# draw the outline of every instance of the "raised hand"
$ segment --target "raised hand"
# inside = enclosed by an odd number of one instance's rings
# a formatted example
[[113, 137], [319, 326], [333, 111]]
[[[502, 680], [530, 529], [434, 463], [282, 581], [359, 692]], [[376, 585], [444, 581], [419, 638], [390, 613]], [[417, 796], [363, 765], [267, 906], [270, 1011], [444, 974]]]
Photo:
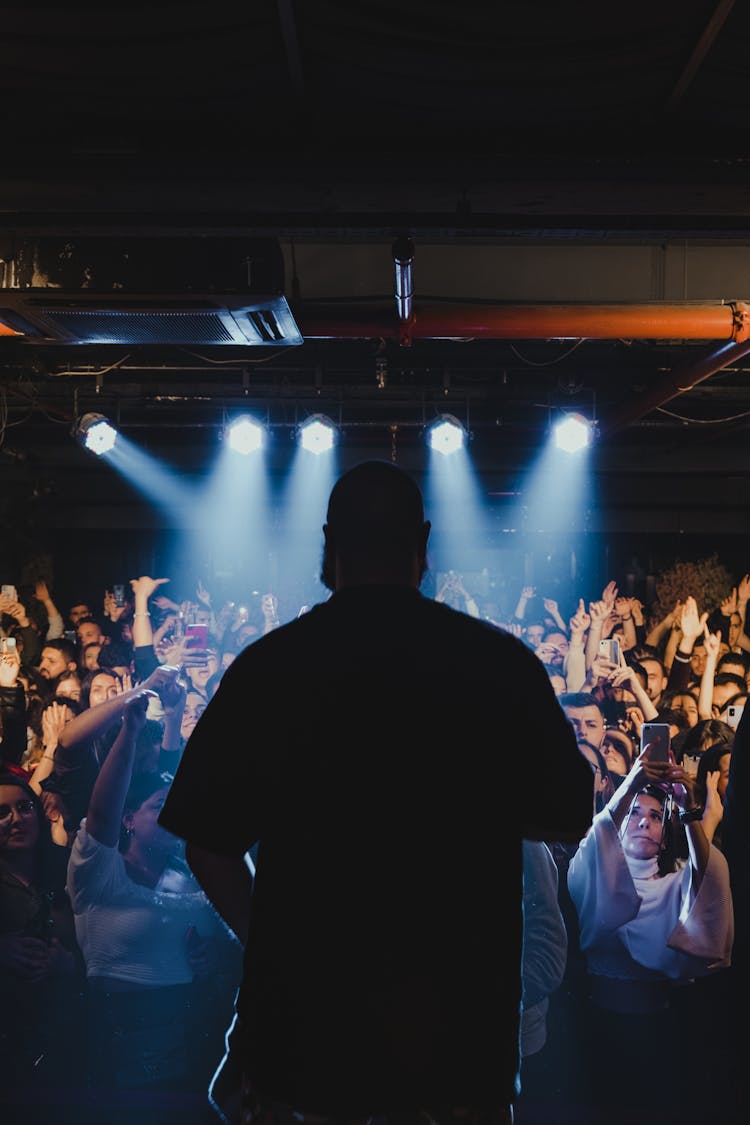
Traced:
[[706, 624], [704, 624], [704, 629], [705, 647], [707, 658], [717, 660], [719, 655], [722, 637], [720, 629], [715, 633], [711, 633]]
[[718, 785], [721, 775], [719, 770], [707, 772], [705, 781], [706, 795], [703, 818], [704, 826], [711, 825], [711, 837], [715, 828], [722, 819], [724, 814], [724, 806], [718, 790]]
[[45, 603], [51, 600], [46, 581], [43, 579], [38, 579], [35, 584], [34, 593], [36, 599], [44, 603]]
[[720, 603], [721, 614], [728, 617], [737, 612], [737, 605], [738, 591], [736, 587], [732, 589], [731, 594]]
[[128, 609], [127, 605], [119, 606], [116, 605], [114, 594], [111, 590], [107, 590], [104, 595], [103, 606], [104, 615], [113, 622], [117, 622], [127, 611]]
[[571, 637], [575, 636], [580, 637], [586, 632], [591, 623], [591, 617], [586, 611], [583, 599], [579, 598], [577, 609], [569, 621], [569, 625]]
[[738, 584], [737, 589], [737, 598], [739, 604], [745, 605], [750, 599], [750, 574], [745, 574]]
[[601, 626], [610, 613], [610, 607], [605, 600], [597, 600], [589, 603], [589, 610], [591, 626]]
[[618, 596], [618, 588], [613, 579], [603, 588], [601, 601], [602, 600], [608, 605], [610, 610], [613, 608]]
[[204, 586], [201, 580], [199, 578], [196, 588], [196, 596], [203, 605], [210, 608], [211, 604], [211, 596], [209, 591]]
[[525, 601], [532, 599], [535, 595], [536, 590], [534, 586], [527, 585], [522, 587], [520, 598]]
[[123, 715], [123, 727], [137, 739], [146, 722], [146, 713], [150, 699], [156, 697], [156, 691], [149, 690], [144, 687], [140, 692], [126, 703]]
[[58, 744], [60, 735], [64, 727], [70, 720], [70, 712], [63, 704], [53, 703], [42, 713], [42, 723], [43, 745], [46, 751], [52, 751]]
[[557, 601], [551, 598], [543, 598], [543, 606], [546, 612], [555, 617], [557, 617], [559, 612]]
[[[135, 596], [141, 595], [147, 601], [159, 586], [170, 581], [170, 578], [153, 578], [149, 576], [141, 576], [141, 577], [130, 580], [130, 585]], [[162, 599], [155, 600], [155, 605]], [[170, 606], [174, 603], [169, 603]]]
[[13, 687], [16, 685], [21, 665], [20, 657], [16, 648], [13, 651], [0, 653], [0, 687]]
[[696, 600], [692, 596], [688, 596], [681, 610], [679, 622], [683, 636], [693, 641], [699, 636], [703, 634], [709, 614], [705, 612], [699, 616]]

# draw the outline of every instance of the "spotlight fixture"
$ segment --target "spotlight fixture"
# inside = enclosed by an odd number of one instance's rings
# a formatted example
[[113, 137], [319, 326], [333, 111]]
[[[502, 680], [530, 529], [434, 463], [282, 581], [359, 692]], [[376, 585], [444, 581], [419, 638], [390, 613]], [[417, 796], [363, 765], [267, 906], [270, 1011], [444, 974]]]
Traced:
[[103, 414], [91, 412], [81, 416], [75, 428], [75, 437], [82, 446], [96, 455], [100, 456], [112, 450], [115, 445], [117, 437], [117, 431]]
[[264, 443], [265, 427], [255, 419], [248, 415], [241, 415], [233, 420], [229, 425], [226, 431], [230, 448], [239, 454], [246, 455], [262, 448]]
[[466, 437], [466, 432], [463, 426], [455, 416], [448, 414], [443, 414], [430, 424], [427, 433], [430, 448], [445, 455], [451, 454], [462, 448]]
[[326, 416], [322, 414], [315, 414], [308, 417], [298, 429], [297, 437], [300, 444], [305, 450], [316, 454], [320, 454], [332, 449], [337, 437], [337, 429], [333, 422]]
[[569, 453], [574, 453], [591, 445], [593, 435], [591, 422], [579, 413], [568, 413], [555, 426], [555, 441], [558, 448]]

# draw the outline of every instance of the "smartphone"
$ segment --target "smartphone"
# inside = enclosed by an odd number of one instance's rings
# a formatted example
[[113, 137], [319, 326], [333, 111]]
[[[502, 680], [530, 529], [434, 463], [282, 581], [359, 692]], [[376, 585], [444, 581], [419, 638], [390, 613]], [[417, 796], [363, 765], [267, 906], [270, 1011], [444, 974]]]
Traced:
[[184, 634], [186, 650], [203, 652], [207, 649], [208, 635], [208, 626], [205, 624], [194, 624], [186, 625]]
[[671, 740], [670, 725], [665, 723], [648, 722], [643, 724], [641, 732], [640, 747], [641, 754], [647, 745], [650, 745], [649, 758], [651, 762], [668, 762]]
[[727, 707], [727, 712], [726, 721], [729, 726], [736, 730], [742, 716], [744, 709], [744, 704], [738, 705], [731, 705]]
[[14, 585], [8, 585], [4, 584], [1, 588], [2, 595], [7, 596], [11, 601], [15, 602], [17, 599], [17, 594], [16, 589]]
[[115, 584], [112, 589], [114, 598], [115, 606], [121, 609], [125, 604], [125, 587], [121, 584]]
[[63, 635], [65, 639], [75, 644], [77, 644], [78, 639], [76, 631], [73, 629], [64, 630]]
[[608, 638], [600, 640], [599, 645], [599, 654], [604, 657], [610, 662], [619, 666], [620, 662], [620, 643], [618, 638]]

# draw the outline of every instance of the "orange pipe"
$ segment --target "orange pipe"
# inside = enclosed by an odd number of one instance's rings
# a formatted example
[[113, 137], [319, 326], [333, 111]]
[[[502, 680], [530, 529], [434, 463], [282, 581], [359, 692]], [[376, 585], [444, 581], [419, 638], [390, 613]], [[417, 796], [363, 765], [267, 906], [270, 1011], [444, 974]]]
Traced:
[[[730, 304], [673, 305], [579, 304], [518, 305], [450, 304], [434, 303], [414, 307], [411, 336], [415, 338], [513, 339], [557, 339], [561, 338], [618, 339], [622, 338], [743, 341], [750, 338], [749, 306], [741, 302]], [[403, 327], [394, 315], [392, 306], [381, 302], [370, 305], [316, 302], [293, 313], [304, 338], [399, 338]]]
[[652, 411], [695, 387], [725, 367], [738, 362], [750, 352], [750, 340], [746, 339], [741, 342], [730, 342], [702, 357], [687, 367], [671, 372], [659, 379], [642, 394], [627, 400], [624, 405], [609, 414], [604, 414], [599, 420], [598, 430], [600, 436], [608, 436], [639, 420]]

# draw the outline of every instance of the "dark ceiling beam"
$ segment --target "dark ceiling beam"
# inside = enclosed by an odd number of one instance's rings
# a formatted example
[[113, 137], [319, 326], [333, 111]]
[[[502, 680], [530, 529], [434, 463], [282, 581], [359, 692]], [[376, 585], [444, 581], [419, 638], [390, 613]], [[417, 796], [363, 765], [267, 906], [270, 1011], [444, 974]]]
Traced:
[[292, 88], [301, 107], [305, 105], [305, 86], [294, 12], [293, 7], [293, 0], [277, 0], [277, 6], [286, 56], [288, 70]]
[[683, 70], [671, 92], [667, 100], [665, 108], [668, 113], [674, 111], [682, 100], [688, 87], [695, 77], [722, 28], [734, 5], [735, 0], [718, 0], [713, 12], [705, 26]]

